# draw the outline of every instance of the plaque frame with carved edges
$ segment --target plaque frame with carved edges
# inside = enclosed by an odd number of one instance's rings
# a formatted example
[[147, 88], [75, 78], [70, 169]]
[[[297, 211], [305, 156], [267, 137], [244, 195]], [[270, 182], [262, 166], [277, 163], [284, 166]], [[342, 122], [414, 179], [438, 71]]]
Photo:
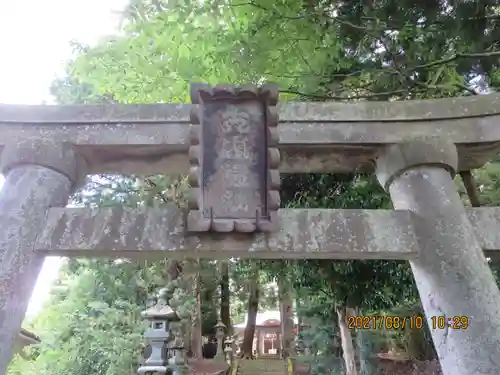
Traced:
[[193, 105], [190, 114], [191, 128], [189, 154], [190, 166], [189, 179], [190, 187], [188, 205], [187, 230], [194, 232], [229, 232], [250, 233], [258, 231], [270, 232], [279, 230], [277, 212], [280, 206], [280, 153], [277, 147], [279, 142], [277, 105], [279, 93], [277, 86], [267, 84], [262, 86], [250, 85], [235, 86], [225, 85], [192, 84], [190, 92]]

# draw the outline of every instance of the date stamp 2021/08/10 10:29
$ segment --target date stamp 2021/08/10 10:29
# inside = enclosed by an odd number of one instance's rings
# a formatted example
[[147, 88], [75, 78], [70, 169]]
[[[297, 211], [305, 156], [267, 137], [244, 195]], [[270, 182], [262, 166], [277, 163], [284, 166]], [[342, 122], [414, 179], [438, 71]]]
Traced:
[[[392, 330], [407, 329], [422, 329], [424, 326], [425, 317], [420, 315], [408, 316], [386, 315], [369, 315], [365, 316], [359, 315], [348, 316], [348, 329], [385, 329]], [[428, 320], [429, 328], [433, 330], [440, 329], [468, 329], [470, 318], [466, 316], [433, 316]]]

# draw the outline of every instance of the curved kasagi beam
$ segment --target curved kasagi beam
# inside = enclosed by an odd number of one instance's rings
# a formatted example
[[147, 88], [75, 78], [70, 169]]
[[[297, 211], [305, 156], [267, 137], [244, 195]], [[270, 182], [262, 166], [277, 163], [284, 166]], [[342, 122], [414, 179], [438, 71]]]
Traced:
[[[327, 102], [285, 102], [278, 104], [281, 122], [306, 122], [310, 121], [339, 122], [360, 122], [429, 121], [478, 117], [483, 117], [500, 114], [500, 94], [491, 94], [473, 96], [441, 99], [423, 100], [394, 101], [390, 102], [360, 101], [355, 103]], [[117, 104], [95, 105], [22, 105], [0, 104], [0, 123], [40, 124], [47, 123], [83, 124], [98, 123], [162, 123], [181, 122], [188, 123], [191, 104], [170, 104]]]
[[[460, 169], [465, 170], [480, 167], [500, 151], [500, 94], [492, 94], [458, 98], [410, 101], [341, 103], [337, 102], [287, 102], [279, 104], [279, 148], [282, 155], [281, 172], [286, 173], [317, 172], [348, 172], [356, 170], [370, 170], [370, 163], [385, 145], [423, 136], [440, 136], [458, 145], [460, 160]], [[188, 159], [189, 135], [190, 131], [189, 114], [192, 104], [111, 104], [107, 105], [34, 106], [20, 105], [0, 105], [0, 146], [12, 142], [43, 137], [72, 143], [88, 161], [91, 173], [124, 173], [128, 174], [187, 173], [189, 166]]]

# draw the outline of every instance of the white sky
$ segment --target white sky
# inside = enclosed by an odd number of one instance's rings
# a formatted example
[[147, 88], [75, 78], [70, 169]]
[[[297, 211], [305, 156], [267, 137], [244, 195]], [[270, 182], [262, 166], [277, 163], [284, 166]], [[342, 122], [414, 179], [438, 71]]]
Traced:
[[[127, 0], [42, 0], [8, 1], [0, 1], [0, 103], [15, 104], [39, 104], [52, 101], [49, 94], [49, 87], [54, 77], [63, 72], [64, 64], [71, 56], [72, 50], [69, 44], [71, 40], [92, 44], [102, 37], [113, 33], [120, 19], [116, 12], [122, 10], [128, 2]], [[32, 315], [38, 312], [49, 292], [51, 284], [57, 275], [61, 258], [51, 257], [46, 260], [31, 299], [28, 315]], [[1, 185], [4, 179], [0, 179]]]

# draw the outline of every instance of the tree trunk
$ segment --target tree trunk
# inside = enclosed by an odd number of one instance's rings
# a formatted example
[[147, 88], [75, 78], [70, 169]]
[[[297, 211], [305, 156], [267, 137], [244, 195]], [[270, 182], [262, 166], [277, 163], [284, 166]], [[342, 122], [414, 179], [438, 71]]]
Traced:
[[242, 349], [242, 356], [245, 358], [253, 358], [253, 341], [255, 332], [256, 324], [256, 319], [258, 311], [259, 299], [259, 289], [258, 276], [256, 276], [254, 280], [251, 281], [248, 301], [247, 324], [245, 328]]
[[298, 323], [297, 326], [297, 333], [300, 333], [301, 328], [303, 325], [303, 318], [301, 312], [301, 300], [299, 296], [297, 295], [296, 294], [295, 303], [296, 311]]
[[199, 260], [194, 262], [195, 269], [193, 275], [193, 284], [194, 288], [193, 293], [196, 299], [196, 304], [194, 314], [192, 321], [191, 338], [191, 348], [193, 357], [199, 359], [203, 359], [202, 348], [203, 344], [202, 333], [202, 327], [201, 304], [201, 293], [200, 270], [200, 265]]
[[346, 368], [346, 375], [357, 375], [357, 369], [356, 364], [355, 353], [351, 331], [348, 326], [348, 318], [351, 313], [351, 309], [347, 307], [342, 307], [337, 309], [338, 321], [340, 332], [342, 349], [343, 351], [343, 356]]
[[356, 331], [356, 341], [358, 350], [359, 362], [359, 375], [376, 375], [379, 373], [378, 368], [378, 361], [374, 357], [373, 332], [368, 331], [366, 330], [360, 329]]
[[233, 331], [231, 323], [230, 314], [230, 299], [229, 276], [229, 263], [226, 261], [221, 261], [220, 266], [221, 277], [220, 284], [221, 293], [220, 302], [220, 317], [222, 322], [226, 327], [226, 335], [231, 336]]
[[[183, 291], [186, 296], [194, 296], [194, 288], [192, 288], [193, 267], [191, 260], [184, 260], [179, 262], [180, 266], [180, 270], [178, 288]], [[189, 358], [193, 357], [192, 339], [193, 325], [193, 320], [195, 317], [195, 309], [190, 311], [189, 317], [186, 319], [182, 319], [181, 326], [180, 330], [181, 330], [183, 338], [183, 343], [186, 349], [186, 354]], [[178, 306], [172, 306], [175, 311]], [[184, 303], [185, 301], [180, 302]]]
[[[437, 355], [434, 348], [431, 335], [428, 326], [424, 320], [424, 326], [420, 329], [411, 329], [406, 327], [405, 331], [405, 335], [406, 347], [407, 353], [412, 360], [428, 361], [436, 359]], [[417, 314], [422, 312], [418, 312], [412, 316], [417, 316]]]
[[[189, 293], [189, 291], [186, 287], [186, 278], [187, 276], [185, 271], [190, 269], [187, 262], [179, 261], [180, 260], [171, 259], [166, 262], [165, 271], [169, 282], [176, 281], [175, 286], [169, 284], [167, 295], [168, 304], [176, 311], [177, 306], [175, 306], [171, 300], [177, 289], [181, 289], [184, 293]], [[192, 325], [191, 323], [192, 315], [188, 321], [183, 320], [180, 330], [182, 335], [183, 344], [187, 350], [187, 355], [188, 357], [192, 356], [191, 343], [191, 333]]]
[[294, 324], [292, 306], [291, 289], [286, 276], [281, 276], [278, 280], [279, 306], [280, 310], [281, 330], [281, 348], [282, 352], [281, 354], [282, 358], [288, 358], [294, 356], [293, 344], [294, 338]]
[[166, 266], [166, 271], [169, 282], [170, 281], [176, 280], [180, 275], [182, 271], [182, 265], [180, 261], [176, 260], [168, 260]]

